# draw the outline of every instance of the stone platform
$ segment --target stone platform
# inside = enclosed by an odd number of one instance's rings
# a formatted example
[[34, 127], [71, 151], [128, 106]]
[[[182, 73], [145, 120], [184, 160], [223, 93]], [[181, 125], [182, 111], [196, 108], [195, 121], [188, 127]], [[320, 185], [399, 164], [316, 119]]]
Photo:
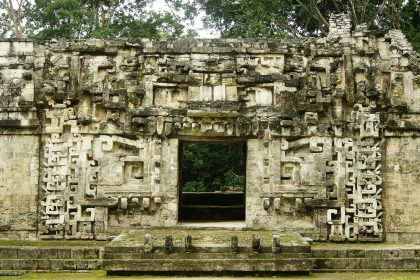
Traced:
[[355, 272], [378, 271], [420, 272], [420, 244], [401, 244], [391, 243], [385, 244], [381, 243], [377, 244], [355, 244], [333, 243], [314, 243], [312, 247], [312, 254], [314, 262], [313, 272]]
[[120, 234], [111, 242], [106, 245], [102, 268], [110, 274], [126, 273], [175, 272], [187, 273], [192, 272], [262, 272], [266, 273], [287, 272], [299, 272], [308, 273], [312, 270], [313, 264], [310, 244], [298, 234], [261, 231], [216, 230], [150, 229], [152, 230], [135, 230]]
[[[155, 234], [153, 241], [154, 246], [144, 246], [144, 240], [140, 237], [124, 244], [124, 235], [120, 237], [107, 246], [107, 254], [104, 262], [104, 256], [106, 241], [57, 241], [51, 240], [35, 241], [0, 240], [0, 275], [18, 275], [30, 272], [68, 271], [70, 272], [108, 269], [109, 273], [136, 272], [142, 272], [128, 269], [142, 261], [142, 267], [148, 268], [147, 273], [165, 274], [167, 272], [173, 275], [175, 269], [182, 265], [186, 266], [192, 263], [203, 267], [201, 272], [236, 273], [236, 269], [249, 269], [248, 274], [261, 274], [261, 267], [270, 265], [270, 255], [276, 254], [271, 261], [272, 267], [277, 265], [277, 269], [274, 273], [282, 271], [279, 267], [286, 263], [285, 258], [297, 268], [300, 261], [310, 261], [308, 250], [304, 248], [305, 253], [298, 253], [299, 246], [287, 247], [287, 243], [293, 243], [292, 239], [287, 240], [284, 234], [279, 253], [271, 253], [270, 248], [271, 233], [260, 233], [261, 251], [254, 253], [251, 245], [252, 235], [258, 232], [235, 229], [225, 235], [215, 230], [203, 229], [195, 231], [190, 228], [184, 229], [175, 235], [172, 230], [141, 231], [138, 235], [147, 234]], [[365, 244], [327, 243], [314, 242], [311, 246], [313, 263], [312, 272], [365, 272], [369, 271], [394, 272], [411, 272], [420, 273], [420, 244], [376, 243]], [[172, 253], [166, 254], [165, 242], [161, 240], [167, 234], [174, 234]], [[187, 230], [192, 237], [191, 253], [185, 253], [184, 236]], [[238, 253], [232, 253], [230, 247], [230, 234], [238, 237]], [[221, 240], [210, 247], [204, 245], [210, 241], [208, 235], [214, 240]], [[146, 248], [150, 252], [148, 258], [138, 259]], [[210, 233], [199, 240], [197, 232], [205, 233], [205, 231]], [[180, 271], [180, 275], [192, 272], [195, 267], [191, 269]], [[133, 244], [138, 241], [137, 249]], [[128, 270], [117, 270], [125, 267]], [[137, 254], [137, 258], [129, 259]], [[258, 268], [251, 271], [252, 266]], [[288, 271], [293, 271], [290, 265]], [[296, 260], [301, 255], [301, 260]], [[266, 268], [265, 272], [271, 272]], [[168, 266], [165, 271], [164, 266]]]
[[0, 240], [0, 276], [14, 276], [24, 274], [28, 272], [73, 272], [75, 271], [84, 272], [92, 270], [100, 270], [102, 267], [102, 262], [105, 242], [89, 241], [85, 242], [75, 241], [35, 241], [5, 240]]

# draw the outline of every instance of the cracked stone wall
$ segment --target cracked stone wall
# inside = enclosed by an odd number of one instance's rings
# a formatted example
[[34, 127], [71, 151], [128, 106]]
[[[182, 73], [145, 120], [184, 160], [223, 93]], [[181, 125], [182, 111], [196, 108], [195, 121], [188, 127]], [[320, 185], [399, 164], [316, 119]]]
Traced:
[[399, 30], [393, 30], [383, 35], [372, 34], [364, 25], [352, 28], [349, 19], [342, 14], [331, 18], [332, 31], [327, 38], [307, 38], [291, 42], [271, 40], [201, 39], [114, 41], [93, 40], [36, 42], [28, 41], [0, 41], [0, 189], [0, 237], [59, 239], [104, 239], [125, 229], [148, 226], [176, 226], [178, 219], [178, 196], [179, 142], [195, 140], [241, 140], [247, 143], [246, 202], [246, 227], [296, 231], [317, 240], [346, 241], [418, 240], [420, 235], [418, 187], [419, 183], [418, 156], [420, 124], [420, 75], [419, 58]]

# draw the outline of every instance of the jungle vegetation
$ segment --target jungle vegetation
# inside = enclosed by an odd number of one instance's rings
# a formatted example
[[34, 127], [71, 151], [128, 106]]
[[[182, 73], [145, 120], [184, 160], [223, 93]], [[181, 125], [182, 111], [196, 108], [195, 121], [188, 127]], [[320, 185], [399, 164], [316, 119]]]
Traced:
[[226, 191], [243, 191], [245, 186], [246, 158], [246, 146], [245, 142], [225, 144], [214, 144], [192, 143], [186, 143], [182, 144], [182, 160], [181, 183], [183, 192], [203, 192]]
[[101, 38], [136, 38], [140, 37], [157, 38], [169, 38], [183, 36], [193, 37], [198, 34], [190, 27], [200, 15], [204, 17], [205, 28], [213, 30], [223, 38], [296, 38], [304, 36], [323, 36], [327, 34], [329, 26], [328, 19], [332, 13], [348, 13], [355, 24], [366, 24], [368, 28], [382, 32], [396, 28], [403, 31], [416, 50], [420, 53], [420, 1], [416, 0], [255, 0], [164, 0], [170, 7], [170, 11], [156, 11], [150, 8], [155, 0], [0, 0], [0, 36], [6, 37], [48, 39]]

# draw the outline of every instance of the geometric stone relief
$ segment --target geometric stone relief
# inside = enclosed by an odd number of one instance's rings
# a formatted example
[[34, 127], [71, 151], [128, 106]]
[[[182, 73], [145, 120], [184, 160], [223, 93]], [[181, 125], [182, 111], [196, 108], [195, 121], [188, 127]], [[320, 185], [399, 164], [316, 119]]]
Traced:
[[358, 130], [358, 137], [345, 143], [338, 142], [341, 150], [343, 151], [345, 167], [345, 181], [338, 190], [345, 193], [340, 202], [340, 207], [332, 208], [328, 209], [327, 215], [328, 215], [327, 221], [329, 226], [329, 239], [335, 241], [342, 241], [346, 240], [353, 241], [378, 241], [382, 240], [382, 209], [381, 195], [382, 190], [380, 140], [379, 128], [379, 116], [376, 114], [368, 114], [369, 111], [360, 106], [355, 113], [355, 120]]
[[0, 71], [0, 133], [16, 133], [40, 135], [39, 237], [49, 239], [105, 239], [109, 234], [126, 228], [151, 225], [176, 226], [178, 211], [178, 143], [184, 141], [242, 141], [247, 143], [246, 208], [246, 226], [298, 231], [319, 240], [342, 241], [380, 241], [384, 239], [384, 228], [382, 197], [384, 160], [381, 151], [387, 136], [399, 137], [418, 134], [419, 83], [417, 55], [408, 45], [397, 43], [400, 33], [392, 32], [382, 37], [375, 37], [366, 30], [351, 33], [343, 16], [334, 18], [336, 27], [346, 30], [344, 38], [339, 31], [325, 38], [308, 38], [293, 42], [262, 40], [196, 40], [164, 41], [142, 40], [135, 42], [93, 40], [27, 43], [28, 51], [9, 58], [9, 52], [0, 52], [6, 63]]
[[[158, 189], [159, 181], [159, 166], [160, 154], [153, 154], [150, 159], [146, 157], [145, 146], [145, 140], [135, 140], [118, 136], [81, 134], [76, 124], [73, 108], [63, 104], [53, 104], [51, 109], [46, 109], [46, 118], [50, 125], [45, 128], [50, 136], [44, 140], [48, 143], [44, 147], [43, 189], [41, 203], [43, 215], [40, 226], [41, 238], [50, 239], [59, 239], [64, 237], [68, 239], [105, 239], [106, 235], [109, 208], [114, 207], [125, 209], [132, 207], [140, 206], [145, 210], [149, 209], [152, 191]], [[152, 144], [151, 153], [159, 152], [160, 139], [151, 139]], [[145, 162], [155, 161], [155, 167], [150, 173], [144, 172]], [[162, 202], [160, 196], [154, 196], [153, 203], [158, 205]]]

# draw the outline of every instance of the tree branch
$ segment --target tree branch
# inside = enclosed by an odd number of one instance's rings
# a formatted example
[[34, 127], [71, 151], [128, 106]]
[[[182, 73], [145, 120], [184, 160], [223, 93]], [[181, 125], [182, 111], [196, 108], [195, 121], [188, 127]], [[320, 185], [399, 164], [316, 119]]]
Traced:
[[329, 23], [324, 17], [317, 6], [317, 5], [314, 0], [311, 0], [311, 2], [313, 6], [314, 7], [319, 19], [325, 26], [329, 27]]
[[6, 26], [10, 29], [13, 29], [13, 27], [10, 22], [5, 19], [4, 17], [0, 17], [1, 21], [6, 25], [8, 25]]
[[[327, 33], [324, 27], [323, 28], [323, 24], [326, 24], [327, 27], [329, 27], [329, 25], [328, 23], [322, 15], [321, 14], [321, 18], [316, 16], [302, 1], [298, 0], [295, 1], [298, 2], [303, 9], [304, 9], [317, 21], [319, 25], [319, 29], [323, 35], [326, 35]], [[320, 13], [319, 9], [318, 9], [315, 4], [315, 9]]]
[[282, 25], [284, 29], [285, 27], [288, 31], [289, 29], [289, 31], [293, 37], [297, 37], [296, 35], [300, 33], [296, 28], [291, 26], [286, 23], [281, 23], [281, 27]]
[[302, 8], [304, 8], [308, 13], [312, 14], [312, 13], [307, 7], [304, 3], [299, 0], [296, 0], [296, 2], [298, 2]]
[[352, 10], [353, 17], [355, 21], [356, 24], [360, 24], [359, 19], [358, 19], [354, 4], [353, 0], [349, 0], [350, 5]]
[[14, 8], [12, 0], [2, 0], [3, 8], [5, 9], [10, 22], [6, 22], [6, 18], [2, 18], [2, 21], [7, 25], [14, 35], [14, 36], [21, 39], [24, 32], [24, 29], [22, 25], [22, 20], [21, 16], [22, 12], [21, 10], [21, 6], [24, 0], [20, 1], [17, 2], [18, 6], [17, 10]]
[[340, 9], [336, 0], [333, 0], [333, 4], [336, 12], [339, 13], [341, 12], [341, 9]]
[[360, 17], [363, 22], [366, 22], [366, 9], [368, 5], [369, 1], [370, 0], [364, 0], [363, 2], [363, 6], [361, 10], [361, 14]]
[[383, 0], [383, 1], [376, 11], [376, 12], [369, 21], [370, 22], [366, 22], [368, 28], [370, 27], [378, 15], [382, 13], [388, 1], [389, 0]]

